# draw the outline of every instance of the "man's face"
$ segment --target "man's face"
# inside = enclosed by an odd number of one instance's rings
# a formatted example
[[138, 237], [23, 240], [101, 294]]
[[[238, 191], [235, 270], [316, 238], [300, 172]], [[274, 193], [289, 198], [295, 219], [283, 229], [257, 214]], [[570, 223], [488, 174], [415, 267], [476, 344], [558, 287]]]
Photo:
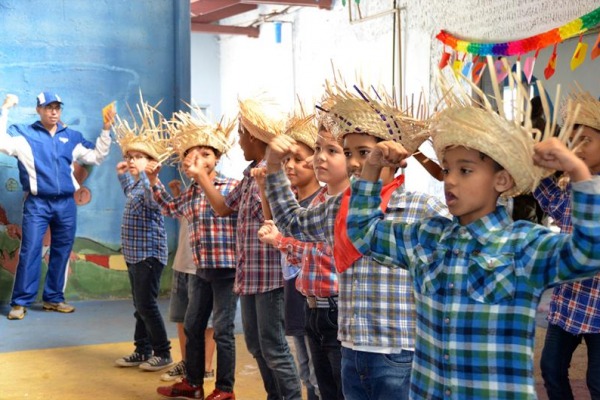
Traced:
[[38, 106], [36, 109], [40, 117], [41, 122], [45, 126], [54, 126], [60, 121], [62, 106], [59, 102], [54, 102], [44, 106]]

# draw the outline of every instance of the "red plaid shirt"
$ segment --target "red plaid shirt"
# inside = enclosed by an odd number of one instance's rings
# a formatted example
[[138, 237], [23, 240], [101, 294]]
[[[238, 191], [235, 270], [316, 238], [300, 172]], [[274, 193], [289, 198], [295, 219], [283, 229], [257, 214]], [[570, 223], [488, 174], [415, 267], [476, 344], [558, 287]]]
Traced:
[[244, 170], [244, 177], [240, 183], [226, 198], [226, 204], [230, 209], [237, 210], [238, 214], [237, 233], [237, 267], [234, 287], [234, 291], [241, 295], [248, 295], [262, 293], [283, 287], [283, 277], [281, 269], [281, 256], [279, 250], [272, 246], [258, 241], [258, 231], [264, 221], [259, 188], [254, 178], [249, 175], [252, 168], [265, 166], [264, 161], [260, 163], [254, 162]]
[[[160, 181], [153, 189], [154, 196], [164, 215], [175, 218], [184, 217], [188, 222], [188, 230], [194, 263], [197, 269], [214, 268], [236, 268], [235, 238], [237, 219], [237, 215], [233, 214], [227, 217], [220, 217], [215, 214], [204, 192], [197, 183], [193, 183], [174, 200], [166, 190]], [[215, 187], [225, 196], [233, 190], [238, 185], [239, 181], [218, 174], [213, 181]]]

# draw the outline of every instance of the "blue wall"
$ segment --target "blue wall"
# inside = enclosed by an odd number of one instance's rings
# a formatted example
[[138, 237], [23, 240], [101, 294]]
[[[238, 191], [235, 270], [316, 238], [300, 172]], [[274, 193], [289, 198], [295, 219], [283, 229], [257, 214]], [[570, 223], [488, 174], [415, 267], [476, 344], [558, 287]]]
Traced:
[[[33, 123], [38, 117], [35, 111], [35, 97], [42, 90], [55, 91], [64, 100], [63, 121], [94, 141], [102, 128], [101, 107], [117, 99], [119, 115], [127, 115], [127, 104], [134, 106], [139, 99], [140, 89], [148, 103], [154, 104], [161, 100], [160, 111], [167, 117], [190, 99], [190, 17], [188, 0], [96, 0], [92, 1], [58, 0], [0, 0], [0, 102], [8, 92], [18, 95], [21, 103], [9, 114], [9, 123]], [[114, 143], [109, 157], [102, 165], [93, 167], [84, 185], [90, 189], [93, 198], [89, 204], [79, 207], [77, 237], [89, 239], [115, 249], [120, 247], [119, 231], [124, 199], [115, 172], [115, 166], [121, 159], [119, 148]], [[0, 205], [6, 210], [9, 221], [20, 225], [23, 194], [18, 179], [15, 159], [0, 154]], [[170, 248], [176, 242], [175, 223], [169, 222]], [[161, 177], [164, 181], [176, 175], [173, 169], [165, 169]]]

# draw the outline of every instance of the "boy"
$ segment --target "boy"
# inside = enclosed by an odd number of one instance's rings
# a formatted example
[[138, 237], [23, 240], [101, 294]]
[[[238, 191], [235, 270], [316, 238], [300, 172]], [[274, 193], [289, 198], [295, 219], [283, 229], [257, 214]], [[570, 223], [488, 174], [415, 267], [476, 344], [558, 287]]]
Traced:
[[[323, 399], [343, 399], [341, 379], [341, 343], [337, 340], [338, 292], [338, 280], [333, 259], [333, 250], [327, 243], [308, 243], [282, 236], [274, 224], [263, 225], [259, 231], [259, 237], [261, 241], [274, 245], [287, 254], [287, 260], [301, 267], [292, 290], [297, 290], [305, 296], [301, 310], [303, 316], [306, 315], [306, 330], [311, 355], [320, 393]], [[345, 169], [345, 160], [342, 147], [322, 124], [315, 139], [310, 140], [302, 129], [290, 129], [285, 134], [296, 141], [296, 152], [284, 158], [283, 165], [290, 183], [298, 193], [298, 202], [301, 207], [311, 207], [324, 203], [327, 198], [338, 195], [349, 186], [349, 181]], [[302, 166], [306, 172], [312, 174], [313, 187], [320, 190], [312, 200], [306, 201], [306, 195], [301, 196], [301, 189], [298, 185], [297, 173], [293, 171], [291, 165], [297, 165], [295, 160], [303, 159], [313, 152], [312, 148], [316, 150], [311, 156], [315, 170]], [[320, 188], [318, 181], [325, 183], [326, 187]]]
[[215, 389], [206, 399], [210, 400], [236, 399], [233, 390], [235, 378], [235, 348], [234, 325], [237, 297], [233, 291], [236, 261], [235, 252], [235, 229], [237, 221], [235, 213], [223, 218], [216, 218], [203, 190], [197, 185], [198, 164], [195, 159], [202, 159], [202, 166], [214, 189], [225, 196], [237, 186], [238, 181], [217, 173], [215, 168], [222, 154], [226, 153], [231, 147], [229, 137], [234, 125], [211, 124], [202, 114], [200, 110], [196, 110], [196, 116], [182, 112], [176, 112], [174, 121], [170, 124], [173, 150], [179, 155], [185, 175], [195, 181], [175, 200], [167, 193], [157, 176], [159, 168], [149, 175], [155, 198], [165, 215], [172, 217], [184, 217], [189, 224], [188, 235], [196, 272], [188, 277], [188, 304], [184, 318], [184, 329], [186, 341], [186, 372], [183, 380], [171, 386], [159, 387], [156, 392], [166, 397], [204, 399], [203, 387], [205, 372], [205, 332], [211, 312], [213, 312], [214, 337], [217, 344], [217, 371]]
[[[588, 359], [587, 384], [592, 399], [600, 399], [600, 274], [592, 278], [560, 285], [555, 288], [549, 307], [548, 324], [540, 365], [546, 391], [550, 400], [573, 399], [568, 372], [573, 353], [584, 338], [586, 343]], [[592, 175], [600, 175], [600, 102], [587, 92], [578, 91], [571, 94], [572, 102], [581, 106], [574, 123], [582, 129], [575, 147], [579, 149], [576, 153], [587, 166]], [[550, 177], [541, 181], [534, 195], [544, 211], [552, 217], [564, 234], [572, 231], [570, 185], [563, 189]]]
[[[433, 121], [431, 127], [434, 148], [443, 168], [446, 202], [455, 219], [434, 218], [410, 224], [380, 220], [378, 174], [383, 165], [398, 165], [410, 153], [396, 143], [380, 142], [365, 164], [362, 179], [353, 183], [347, 233], [360, 252], [383, 262], [392, 263], [408, 269], [413, 279], [417, 309], [417, 338], [411, 383], [411, 399], [536, 399], [532, 363], [536, 308], [543, 290], [551, 284], [588, 275], [600, 269], [600, 225], [596, 222], [600, 216], [600, 181], [592, 180], [586, 165], [555, 138], [533, 145], [531, 124], [508, 120], [494, 112], [488, 102], [486, 109], [453, 104]], [[574, 183], [574, 236], [555, 234], [546, 228], [526, 221], [513, 222], [503, 206], [496, 206], [499, 195], [512, 196], [532, 189], [541, 175], [548, 173], [543, 167], [569, 171]], [[528, 114], [519, 108], [515, 115], [524, 117]], [[522, 96], [514, 102], [517, 106], [525, 103]]]
[[[343, 273], [336, 259], [339, 283], [338, 316], [338, 338], [342, 344], [342, 383], [344, 397], [351, 399], [408, 399], [408, 387], [414, 344], [414, 305], [407, 274], [399, 269], [381, 265], [369, 257], [341, 258], [346, 264]], [[325, 203], [308, 209], [299, 207], [281, 170], [279, 160], [294, 151], [295, 144], [292, 140], [281, 137], [271, 143], [267, 158], [267, 193], [276, 224], [283, 232], [304, 241], [325, 242], [336, 250], [338, 224], [336, 218], [343, 209], [344, 202], [342, 194], [328, 199]], [[352, 95], [330, 93], [331, 105], [327, 105], [325, 122], [337, 135], [338, 140], [343, 140], [343, 147], [346, 158], [346, 172], [348, 176], [357, 176], [365, 159], [377, 141], [401, 136], [408, 146], [418, 147], [418, 138], [403, 134], [400, 129], [390, 132], [387, 122], [363, 99]], [[387, 191], [389, 200], [387, 217], [413, 221], [444, 212], [440, 202], [428, 196], [407, 193], [400, 187], [402, 178], [393, 179], [394, 170], [388, 169], [382, 175], [390, 183]], [[371, 104], [385, 111], [390, 121], [394, 113], [402, 129], [409, 127], [404, 115], [371, 99]]]
[[137, 366], [141, 369], [149, 371], [158, 371], [172, 364], [170, 345], [161, 313], [157, 303], [161, 274], [167, 262], [167, 246], [164, 219], [161, 214], [159, 205], [154, 201], [145, 170], [149, 162], [161, 160], [169, 156], [168, 142], [163, 136], [162, 129], [154, 122], [155, 112], [161, 118], [156, 110], [143, 101], [139, 109], [142, 122], [139, 127], [136, 122], [132, 128], [118, 117], [115, 132], [126, 161], [118, 163], [116, 168], [119, 181], [126, 197], [121, 229], [122, 250], [127, 266], [131, 287], [136, 320], [134, 336], [135, 351], [131, 355], [115, 360], [116, 365], [123, 367]]
[[250, 99], [239, 102], [240, 109], [239, 128], [240, 144], [246, 160], [251, 162], [244, 172], [244, 177], [238, 186], [225, 197], [213, 186], [200, 157], [194, 161], [197, 172], [194, 178], [202, 189], [217, 215], [227, 216], [237, 211], [236, 250], [237, 257], [234, 290], [240, 297], [242, 320], [246, 346], [257, 362], [268, 398], [301, 399], [301, 387], [294, 361], [285, 337], [284, 327], [283, 284], [281, 269], [281, 257], [278, 250], [258, 241], [258, 231], [265, 219], [262, 207], [259, 188], [255, 179], [250, 174], [253, 168], [262, 166], [267, 143], [281, 131], [280, 123], [269, 120], [264, 114], [259, 103]]

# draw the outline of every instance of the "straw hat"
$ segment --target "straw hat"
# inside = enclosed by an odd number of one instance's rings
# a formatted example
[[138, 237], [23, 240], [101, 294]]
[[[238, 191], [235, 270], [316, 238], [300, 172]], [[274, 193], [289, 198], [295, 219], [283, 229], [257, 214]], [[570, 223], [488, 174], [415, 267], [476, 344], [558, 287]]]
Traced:
[[283, 129], [283, 123], [281, 119], [267, 114], [265, 111], [267, 100], [258, 101], [250, 98], [244, 100], [238, 99], [240, 114], [239, 113], [240, 122], [245, 129], [254, 137], [265, 143], [269, 143], [272, 139], [282, 133]]
[[144, 101], [140, 92], [140, 104], [136, 105], [140, 122], [138, 123], [134, 114], [130, 111], [131, 116], [134, 122], [132, 127], [128, 122], [117, 115], [115, 119], [114, 129], [117, 143], [119, 144], [124, 155], [130, 151], [138, 151], [146, 154], [158, 162], [162, 162], [169, 158], [172, 152], [167, 131], [163, 129], [163, 119], [162, 115], [157, 109], [160, 102], [153, 107]]
[[179, 111], [173, 114], [173, 119], [167, 123], [167, 128], [171, 134], [171, 143], [173, 150], [178, 156], [180, 160], [183, 160], [185, 153], [190, 149], [197, 146], [204, 146], [214, 148], [222, 155], [228, 152], [233, 145], [230, 139], [231, 133], [235, 125], [235, 121], [230, 121], [226, 123], [222, 121], [216, 124], [211, 123], [198, 107], [191, 107], [191, 113]]
[[323, 118], [325, 126], [330, 126], [332, 133], [340, 139], [350, 133], [364, 133], [385, 140], [393, 140], [400, 143], [411, 153], [415, 152], [428, 137], [427, 122], [411, 116], [408, 112], [396, 107], [393, 100], [382, 91], [383, 97], [376, 93], [377, 99], [370, 96], [355, 86], [354, 87], [358, 95], [349, 92], [343, 89], [338, 85], [332, 90], [334, 86], [328, 85], [327, 100], [330, 104], [329, 108], [321, 107], [326, 114]]
[[[515, 186], [502, 194], [503, 197], [511, 197], [532, 191], [543, 177], [548, 176], [554, 172], [534, 165], [532, 160], [534, 144], [552, 136], [552, 126], [556, 121], [548, 121], [544, 133], [532, 127], [530, 103], [528, 92], [519, 81], [520, 71], [513, 75], [509, 75], [509, 85], [517, 90], [517, 97], [514, 102], [514, 120], [509, 120], [504, 114], [502, 100], [497, 83], [493, 61], [488, 56], [489, 69], [499, 112], [495, 110], [484, 93], [474, 84], [463, 77], [483, 102], [481, 105], [473, 105], [475, 99], [458, 84], [451, 88], [446, 80], [440, 75], [439, 84], [444, 92], [444, 98], [447, 108], [436, 115], [430, 125], [433, 146], [439, 161], [443, 160], [445, 151], [451, 147], [462, 146], [476, 150], [487, 155], [509, 172], [515, 182]], [[573, 117], [565, 121], [559, 137], [565, 144], [573, 128]], [[546, 116], [549, 115], [547, 102], [542, 95], [543, 106]], [[537, 81], [542, 94], [543, 88], [540, 81]]]
[[[576, 83], [576, 88], [572, 90], [568, 98], [570, 100], [576, 105], [580, 105], [579, 113], [577, 117], [573, 122], [577, 125], [584, 125], [600, 131], [600, 101], [592, 96], [589, 92], [585, 91]], [[563, 115], [563, 119], [566, 119], [568, 111], [567, 103], [565, 102], [561, 110]]]

